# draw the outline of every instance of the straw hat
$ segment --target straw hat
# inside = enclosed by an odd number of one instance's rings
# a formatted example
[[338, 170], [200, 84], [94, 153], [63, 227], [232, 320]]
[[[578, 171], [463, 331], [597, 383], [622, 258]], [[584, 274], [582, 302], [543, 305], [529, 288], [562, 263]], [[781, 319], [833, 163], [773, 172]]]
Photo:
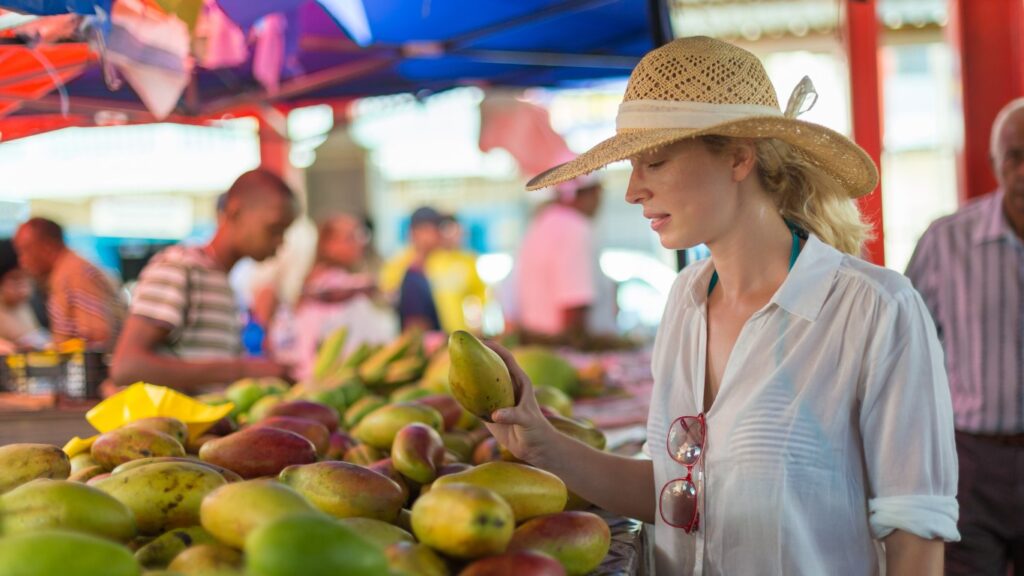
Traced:
[[570, 161], [550, 169], [530, 180], [526, 189], [533, 190], [554, 185], [594, 171], [604, 166], [683, 139], [703, 135], [716, 135], [747, 138], [775, 138], [790, 144], [843, 185], [853, 199], [872, 192], [878, 181], [878, 172], [870, 157], [858, 146], [843, 135], [820, 125], [795, 119], [797, 115], [812, 107], [817, 95], [809, 79], [805, 77], [794, 91], [784, 112], [780, 109], [774, 88], [758, 58], [746, 50], [709, 37], [691, 37], [678, 39], [648, 53], [633, 70], [617, 115], [616, 135]]

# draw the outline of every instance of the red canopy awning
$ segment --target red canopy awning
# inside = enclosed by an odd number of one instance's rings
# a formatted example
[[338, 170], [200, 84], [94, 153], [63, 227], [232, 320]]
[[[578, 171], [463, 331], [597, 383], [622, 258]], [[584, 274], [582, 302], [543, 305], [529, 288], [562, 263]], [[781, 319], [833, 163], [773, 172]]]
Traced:
[[0, 78], [0, 118], [17, 109], [23, 102], [35, 100], [57, 89], [57, 82], [66, 83], [81, 74], [96, 58], [87, 44], [82, 43], [40, 45], [35, 47], [18, 44], [0, 44], [0, 69], [4, 70]]

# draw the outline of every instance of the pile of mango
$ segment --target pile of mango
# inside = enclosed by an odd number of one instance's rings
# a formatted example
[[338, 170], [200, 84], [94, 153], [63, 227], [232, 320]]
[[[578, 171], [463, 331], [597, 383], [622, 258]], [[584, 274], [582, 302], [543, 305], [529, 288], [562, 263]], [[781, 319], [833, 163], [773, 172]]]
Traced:
[[[39, 444], [17, 444], [0, 447], [0, 574], [7, 576], [157, 576], [482, 575], [583, 575], [598, 567], [610, 549], [609, 526], [555, 476], [518, 461], [495, 442], [476, 414], [464, 408], [483, 397], [500, 396], [499, 405], [508, 405], [510, 385], [504, 365], [480, 363], [483, 346], [473, 337], [426, 357], [421, 334], [410, 331], [382, 349], [361, 349], [342, 359], [343, 330], [323, 343], [314, 379], [291, 387], [274, 379], [237, 381], [221, 395], [204, 397], [205, 402], [234, 402], [234, 413], [200, 436], [192, 437], [183, 422], [168, 417], [140, 419], [99, 436], [88, 451], [71, 457], [58, 447]], [[539, 385], [538, 398], [557, 429], [603, 450], [606, 439], [599, 429], [572, 418], [569, 397], [561, 388]]]

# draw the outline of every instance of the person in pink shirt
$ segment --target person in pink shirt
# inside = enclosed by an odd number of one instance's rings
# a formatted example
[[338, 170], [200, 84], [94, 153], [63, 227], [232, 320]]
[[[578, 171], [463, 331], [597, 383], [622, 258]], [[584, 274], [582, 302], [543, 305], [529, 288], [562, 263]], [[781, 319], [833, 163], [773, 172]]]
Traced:
[[539, 210], [530, 223], [522, 241], [516, 264], [516, 292], [518, 296], [519, 324], [525, 341], [556, 343], [580, 343], [588, 333], [588, 315], [597, 295], [595, 279], [598, 273], [594, 232], [592, 221], [598, 210], [603, 189], [599, 180], [589, 175], [559, 185], [555, 189], [555, 198]]

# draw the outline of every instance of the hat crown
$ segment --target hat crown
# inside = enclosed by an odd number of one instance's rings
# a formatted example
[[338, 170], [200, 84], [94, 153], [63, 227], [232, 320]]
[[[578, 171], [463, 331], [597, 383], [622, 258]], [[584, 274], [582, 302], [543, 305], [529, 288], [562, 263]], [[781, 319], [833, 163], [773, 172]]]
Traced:
[[659, 100], [716, 104], [737, 104], [767, 106], [780, 109], [774, 88], [760, 60], [749, 51], [709, 37], [698, 36], [677, 39], [649, 53], [638, 63], [630, 77], [623, 100]]

